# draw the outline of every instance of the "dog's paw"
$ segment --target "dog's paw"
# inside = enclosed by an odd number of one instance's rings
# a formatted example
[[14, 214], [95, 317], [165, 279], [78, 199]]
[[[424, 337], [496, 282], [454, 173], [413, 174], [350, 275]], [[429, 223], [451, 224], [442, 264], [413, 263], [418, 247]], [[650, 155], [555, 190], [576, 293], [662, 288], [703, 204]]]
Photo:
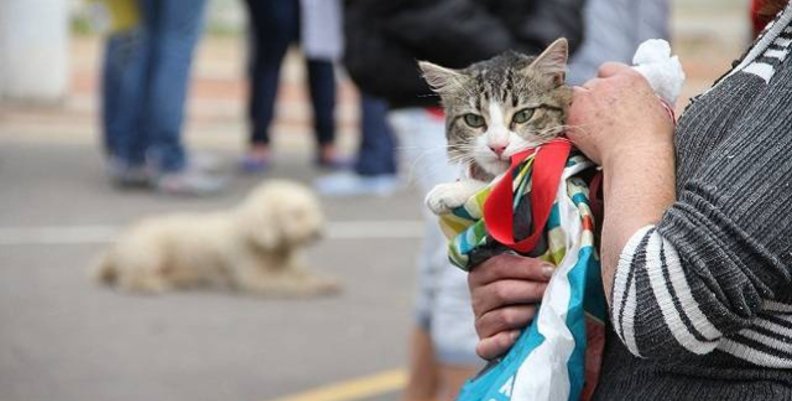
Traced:
[[434, 214], [439, 215], [451, 212], [454, 209], [463, 205], [468, 200], [469, 196], [468, 192], [461, 188], [458, 182], [446, 183], [437, 185], [430, 191], [425, 200], [426, 205]]
[[317, 280], [314, 284], [311, 292], [315, 295], [322, 296], [328, 296], [340, 294], [342, 291], [342, 285], [338, 281], [331, 279], [320, 279], [322, 280]]

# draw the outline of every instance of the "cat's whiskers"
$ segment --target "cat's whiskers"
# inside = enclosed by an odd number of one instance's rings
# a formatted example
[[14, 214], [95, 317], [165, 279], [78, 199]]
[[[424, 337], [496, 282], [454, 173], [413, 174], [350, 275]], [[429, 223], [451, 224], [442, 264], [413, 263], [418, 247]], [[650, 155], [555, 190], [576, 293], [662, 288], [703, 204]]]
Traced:
[[[446, 157], [447, 148], [443, 146], [438, 148], [436, 147], [427, 149], [422, 147], [421, 151], [410, 164], [407, 168], [406, 174], [408, 182], [413, 182], [416, 175], [415, 173], [418, 164], [422, 162], [425, 157], [434, 156], [439, 156]], [[422, 172], [424, 175], [433, 173], [446, 168], [445, 163], [424, 163], [427, 164]], [[426, 168], [430, 169], [427, 172]]]

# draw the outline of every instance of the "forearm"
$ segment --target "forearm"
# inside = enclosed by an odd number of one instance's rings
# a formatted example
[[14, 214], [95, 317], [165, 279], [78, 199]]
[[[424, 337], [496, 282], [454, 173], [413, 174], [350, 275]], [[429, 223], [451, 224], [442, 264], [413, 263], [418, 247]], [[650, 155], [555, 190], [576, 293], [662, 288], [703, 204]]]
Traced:
[[605, 216], [603, 224], [601, 247], [602, 275], [605, 293], [610, 304], [614, 277], [621, 252], [633, 234], [641, 228], [659, 222], [664, 212], [675, 200], [675, 167], [673, 143], [659, 143], [650, 148], [640, 149], [632, 149], [622, 152], [614, 152], [613, 156], [603, 160], [603, 171], [604, 177], [603, 188]]

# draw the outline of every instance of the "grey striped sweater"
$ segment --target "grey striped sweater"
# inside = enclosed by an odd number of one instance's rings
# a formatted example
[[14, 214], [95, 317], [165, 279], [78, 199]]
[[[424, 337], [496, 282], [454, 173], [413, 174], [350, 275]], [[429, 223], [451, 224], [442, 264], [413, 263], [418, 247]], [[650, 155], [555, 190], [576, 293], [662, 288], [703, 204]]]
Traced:
[[792, 55], [792, 6], [788, 6], [730, 73], [706, 93], [693, 101], [681, 118], [676, 133], [677, 171], [677, 199], [656, 226], [646, 227], [635, 233], [622, 251], [613, 286], [611, 317], [603, 374], [597, 393], [596, 400], [792, 400]]

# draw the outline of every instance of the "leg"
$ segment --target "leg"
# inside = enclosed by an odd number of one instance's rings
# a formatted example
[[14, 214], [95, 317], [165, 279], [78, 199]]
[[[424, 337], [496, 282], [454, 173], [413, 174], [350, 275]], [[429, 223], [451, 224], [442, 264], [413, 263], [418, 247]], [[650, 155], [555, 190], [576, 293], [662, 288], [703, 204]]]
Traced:
[[[310, 92], [314, 114], [314, 126], [317, 142], [322, 150], [328, 148], [332, 148], [335, 138], [335, 122], [334, 115], [336, 96], [336, 83], [332, 63], [328, 61], [308, 60], [307, 66]], [[332, 157], [335, 155], [327, 155]]]
[[164, 172], [176, 172], [184, 169], [186, 164], [186, 156], [181, 139], [181, 134], [193, 52], [202, 30], [202, 21], [206, 0], [193, 0], [186, 2], [175, 0], [145, 0], [152, 11], [147, 17], [152, 28], [148, 89], [146, 105], [146, 128], [150, 138], [149, 149], [158, 168]]
[[361, 101], [361, 139], [354, 171], [342, 171], [315, 180], [315, 187], [324, 196], [346, 196], [375, 195], [386, 196], [391, 194], [398, 189], [400, 184], [397, 175], [397, 168], [395, 160], [395, 145], [394, 134], [390, 125], [387, 120], [388, 105], [383, 100], [362, 94]]
[[430, 336], [427, 328], [417, 326], [413, 331], [412, 337], [410, 343], [410, 362], [408, 382], [402, 396], [402, 401], [435, 401], [439, 386], [438, 367], [435, 358]]
[[361, 139], [355, 170], [359, 174], [364, 176], [391, 175], [396, 175], [395, 146], [394, 134], [387, 120], [388, 105], [382, 100], [363, 94], [361, 100]]
[[128, 169], [142, 166], [145, 160], [145, 132], [138, 127], [141, 113], [141, 105], [144, 94], [142, 87], [145, 80], [145, 66], [147, 61], [146, 40], [148, 32], [144, 24], [130, 31], [115, 33], [107, 39], [102, 78], [102, 120], [104, 140], [106, 153], [118, 164], [120, 169]]
[[233, 280], [237, 288], [254, 295], [291, 298], [301, 298], [337, 294], [341, 288], [335, 280], [319, 277], [297, 266], [286, 265], [281, 268], [264, 270], [262, 266], [271, 264], [272, 261], [249, 260], [239, 263], [234, 267]]
[[478, 339], [474, 326], [474, 319], [467, 284], [467, 275], [463, 272], [448, 264], [446, 255], [442, 255], [445, 266], [438, 278], [437, 299], [434, 305], [433, 318], [436, 323], [431, 333], [432, 343], [436, 351], [436, 357], [438, 361], [441, 386], [439, 401], [451, 401], [455, 400], [462, 385], [476, 374], [484, 365], [483, 361], [476, 355], [475, 350]]
[[[424, 207], [422, 211], [426, 222], [426, 231], [419, 260], [422, 272], [419, 276], [419, 283], [423, 293], [430, 292], [428, 311], [431, 320], [430, 333], [432, 347], [437, 364], [437, 374], [440, 385], [436, 395], [442, 401], [454, 399], [460, 385], [478, 369], [481, 363], [475, 353], [476, 337], [465, 274], [450, 265], [447, 259], [446, 240], [428, 209]], [[432, 116], [422, 109], [413, 109], [391, 113], [391, 122], [404, 148], [404, 162], [413, 171], [421, 171], [421, 175], [415, 174], [421, 191], [425, 194], [436, 185], [454, 181], [458, 175], [457, 171], [449, 165], [447, 160], [443, 121]]]
[[103, 148], [106, 155], [110, 157], [115, 157], [118, 153], [118, 148], [117, 141], [122, 132], [119, 126], [119, 119], [123, 114], [119, 108], [119, 94], [121, 87], [120, 69], [116, 64], [116, 59], [119, 58], [122, 47], [122, 34], [112, 34], [106, 40], [103, 63], [102, 76], [101, 101]]
[[251, 48], [253, 52], [250, 73], [250, 91], [249, 116], [251, 123], [251, 134], [250, 139], [251, 145], [269, 145], [269, 131], [274, 115], [274, 108], [279, 82], [281, 65], [289, 45], [296, 39], [299, 27], [298, 22], [299, 4], [292, 0], [246, 0], [250, 18], [253, 44]]
[[455, 400], [462, 385], [482, 368], [484, 364], [474, 351], [479, 338], [475, 332], [474, 319], [467, 283], [467, 274], [448, 263], [446, 240], [438, 225], [434, 224], [428, 231], [424, 240], [428, 250], [425, 256], [436, 269], [435, 295], [431, 313], [433, 323], [430, 335], [438, 365], [438, 373], [440, 381], [439, 401], [451, 401]]
[[454, 401], [457, 399], [460, 390], [467, 381], [476, 375], [480, 368], [475, 365], [468, 366], [441, 364], [439, 369], [440, 375], [440, 380], [442, 384], [440, 395], [438, 397], [438, 401]]

